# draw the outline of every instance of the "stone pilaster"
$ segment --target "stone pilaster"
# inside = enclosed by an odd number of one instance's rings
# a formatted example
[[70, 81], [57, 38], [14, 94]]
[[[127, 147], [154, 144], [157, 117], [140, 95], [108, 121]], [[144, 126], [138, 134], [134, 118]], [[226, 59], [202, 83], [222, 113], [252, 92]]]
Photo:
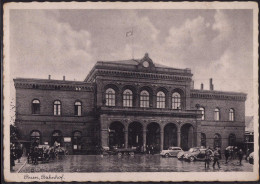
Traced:
[[160, 134], [160, 150], [163, 150], [164, 140], [164, 131], [161, 131]]
[[124, 144], [125, 148], [128, 148], [128, 131], [125, 131], [124, 134], [124, 139], [125, 137]]

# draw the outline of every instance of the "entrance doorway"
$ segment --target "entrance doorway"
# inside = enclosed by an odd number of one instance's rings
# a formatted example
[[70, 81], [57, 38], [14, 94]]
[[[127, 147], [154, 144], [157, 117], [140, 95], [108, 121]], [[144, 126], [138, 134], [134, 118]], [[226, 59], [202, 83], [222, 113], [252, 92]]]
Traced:
[[186, 124], [181, 127], [181, 146], [183, 150], [187, 150], [192, 147], [194, 146], [194, 129], [192, 125], [190, 124]]
[[56, 146], [59, 145], [59, 146], [63, 146], [63, 139], [62, 132], [60, 130], [57, 130], [53, 131], [51, 139], [51, 145], [54, 145], [55, 142]]
[[147, 127], [147, 143], [148, 149], [152, 149], [153, 147], [154, 151], [155, 152], [159, 152], [160, 150], [160, 127], [158, 123], [150, 123]]
[[111, 123], [111, 124], [109, 128], [109, 147], [113, 147], [122, 148], [124, 147], [124, 140], [125, 142], [124, 135], [124, 125], [120, 122], [115, 122]]
[[167, 149], [172, 146], [177, 146], [177, 128], [175, 124], [171, 123], [169, 124], [167, 124], [164, 128], [164, 147], [162, 148]]
[[133, 122], [129, 125], [128, 130], [128, 145], [131, 147], [137, 147], [137, 149], [140, 149], [143, 144], [143, 127], [141, 123], [137, 122]]

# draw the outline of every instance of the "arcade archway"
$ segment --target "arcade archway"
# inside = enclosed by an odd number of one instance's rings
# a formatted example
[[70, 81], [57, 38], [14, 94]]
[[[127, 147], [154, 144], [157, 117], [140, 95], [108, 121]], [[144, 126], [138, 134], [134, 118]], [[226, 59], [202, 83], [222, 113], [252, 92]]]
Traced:
[[147, 127], [147, 146], [150, 148], [154, 147], [153, 148], [155, 152], [161, 151], [160, 150], [160, 127], [158, 123], [150, 123]]
[[190, 124], [186, 124], [181, 127], [181, 146], [183, 150], [187, 150], [192, 147], [194, 146], [194, 129], [192, 125]]
[[178, 142], [177, 144], [177, 126], [175, 124], [171, 123], [167, 124], [164, 128], [164, 144], [163, 148], [166, 149], [167, 149], [172, 146], [177, 146]]
[[141, 123], [137, 122], [133, 122], [129, 125], [128, 130], [128, 146], [131, 147], [138, 147], [140, 148], [143, 144], [143, 127]]
[[109, 147], [113, 147], [122, 148], [124, 147], [124, 125], [122, 123], [118, 122], [113, 122], [109, 127]]

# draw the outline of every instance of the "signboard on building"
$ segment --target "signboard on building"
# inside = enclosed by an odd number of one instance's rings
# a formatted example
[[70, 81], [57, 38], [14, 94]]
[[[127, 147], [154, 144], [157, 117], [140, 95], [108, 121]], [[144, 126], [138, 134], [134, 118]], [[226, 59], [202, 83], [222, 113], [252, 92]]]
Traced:
[[64, 137], [64, 142], [71, 142], [71, 137]]

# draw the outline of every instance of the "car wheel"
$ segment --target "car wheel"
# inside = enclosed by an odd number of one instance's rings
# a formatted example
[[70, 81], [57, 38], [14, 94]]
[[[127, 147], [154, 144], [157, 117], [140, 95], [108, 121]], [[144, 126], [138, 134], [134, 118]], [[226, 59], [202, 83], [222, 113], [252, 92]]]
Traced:
[[166, 158], [170, 156], [169, 155], [167, 152], [165, 155]]
[[195, 158], [191, 156], [189, 159], [192, 163], [195, 159]]
[[182, 156], [177, 156], [177, 157], [179, 160], [182, 159]]

